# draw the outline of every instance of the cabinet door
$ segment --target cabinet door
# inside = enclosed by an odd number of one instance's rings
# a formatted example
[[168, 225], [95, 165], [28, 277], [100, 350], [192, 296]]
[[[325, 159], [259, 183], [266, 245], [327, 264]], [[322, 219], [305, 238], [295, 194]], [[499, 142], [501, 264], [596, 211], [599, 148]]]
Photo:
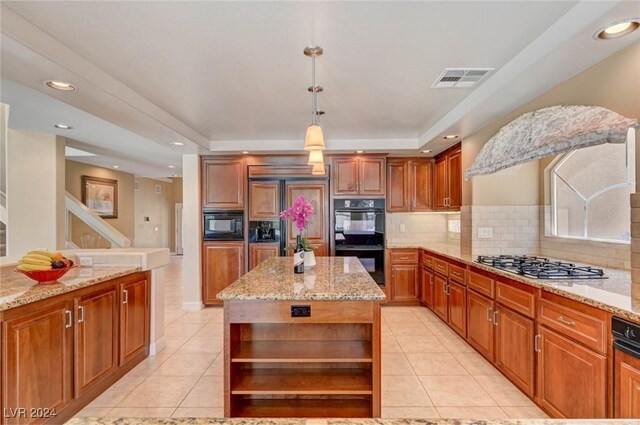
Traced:
[[446, 198], [448, 197], [448, 165], [446, 156], [435, 161], [434, 168], [434, 206], [436, 210], [447, 210]]
[[212, 208], [224, 210], [242, 210], [244, 207], [244, 188], [246, 183], [245, 172], [245, 165], [243, 159], [204, 159], [202, 174], [203, 172], [202, 185], [203, 189], [202, 202], [203, 208]]
[[421, 277], [421, 287], [420, 298], [423, 304], [432, 309], [433, 309], [434, 285], [434, 281], [433, 272], [426, 268], [422, 268]]
[[359, 159], [359, 180], [358, 193], [361, 195], [376, 195], [385, 196], [385, 177], [386, 173], [385, 166], [385, 158], [370, 158], [364, 157]]
[[271, 258], [278, 257], [280, 253], [280, 244], [264, 243], [255, 243], [250, 245], [250, 269], [252, 269], [264, 261]]
[[433, 163], [431, 160], [417, 161], [410, 161], [410, 173], [411, 179], [410, 183], [411, 189], [410, 202], [412, 211], [433, 211]]
[[475, 348], [481, 354], [490, 361], [494, 362], [494, 338], [493, 311], [493, 301], [472, 291], [467, 291], [467, 342]]
[[120, 364], [124, 364], [130, 359], [146, 349], [149, 344], [150, 298], [150, 293], [149, 282], [144, 278], [120, 284], [121, 295], [120, 302]]
[[409, 201], [409, 183], [408, 172], [409, 170], [407, 161], [389, 161], [387, 164], [387, 185], [386, 210], [390, 212], [406, 212], [410, 210]]
[[448, 310], [447, 279], [436, 273], [434, 273], [434, 295], [433, 310], [443, 321], [448, 322]]
[[[287, 182], [285, 187], [287, 203], [287, 207], [292, 206], [296, 198], [303, 195], [314, 207], [313, 219], [303, 235], [314, 248], [314, 252], [328, 252], [328, 229], [329, 225], [328, 220], [329, 215], [328, 210], [329, 203], [328, 188], [328, 183], [325, 181], [303, 181], [299, 182]], [[294, 225], [291, 221], [287, 221], [287, 225], [288, 245], [295, 245], [298, 232]]]
[[[2, 362], [3, 366], [2, 389], [4, 410], [25, 408], [27, 413], [32, 408], [48, 408], [60, 411], [72, 400], [73, 376], [73, 303], [69, 300], [64, 300], [37, 311], [30, 312], [22, 316], [7, 320], [2, 323], [3, 331]], [[6, 423], [19, 424], [42, 422], [42, 419], [27, 418], [5, 418]]]
[[460, 210], [462, 199], [462, 193], [461, 189], [462, 185], [462, 158], [461, 149], [453, 151], [447, 155], [448, 179], [448, 198], [449, 196], [448, 207], [449, 210]]
[[359, 171], [358, 160], [355, 156], [348, 158], [336, 158], [333, 162], [333, 175], [334, 195], [358, 195], [358, 177]]
[[449, 281], [449, 286], [448, 290], [449, 294], [449, 324], [454, 330], [464, 338], [466, 338], [466, 287], [450, 280]]
[[249, 220], [266, 220], [279, 219], [280, 206], [279, 203], [280, 197], [279, 190], [280, 186], [279, 182], [249, 182], [249, 202], [250, 206], [249, 211]]
[[75, 355], [76, 359], [75, 382], [75, 396], [79, 397], [88, 389], [115, 371], [118, 367], [118, 287], [114, 285], [105, 289], [81, 297], [76, 299], [75, 317], [76, 327]]
[[538, 332], [540, 336], [540, 352], [538, 356], [538, 399], [539, 405], [556, 417], [573, 418], [604, 418], [606, 414], [606, 358], [555, 332], [550, 330], [543, 326], [539, 326]]
[[392, 284], [391, 288], [393, 301], [416, 301], [418, 298], [418, 266], [410, 265], [392, 265]]
[[617, 418], [640, 418], [640, 358], [628, 354], [619, 349], [615, 349], [614, 367], [615, 373], [614, 380], [614, 393], [615, 397], [614, 404], [614, 416]]
[[244, 244], [241, 242], [208, 242], [203, 244], [203, 303], [209, 305], [220, 305], [223, 303], [215, 297], [217, 294], [243, 275], [244, 267]]
[[495, 362], [497, 367], [517, 386], [526, 394], [530, 396], [534, 396], [534, 384], [535, 380], [534, 371], [534, 321], [497, 304], [494, 313], [494, 322], [496, 335], [495, 342]]

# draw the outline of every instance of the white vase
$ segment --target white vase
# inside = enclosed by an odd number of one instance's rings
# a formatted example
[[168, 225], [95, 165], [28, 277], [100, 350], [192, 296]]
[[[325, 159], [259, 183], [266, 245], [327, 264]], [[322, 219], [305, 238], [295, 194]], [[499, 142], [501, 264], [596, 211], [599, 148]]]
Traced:
[[313, 251], [305, 251], [304, 254], [304, 268], [310, 268], [316, 265], [316, 263], [315, 256]]

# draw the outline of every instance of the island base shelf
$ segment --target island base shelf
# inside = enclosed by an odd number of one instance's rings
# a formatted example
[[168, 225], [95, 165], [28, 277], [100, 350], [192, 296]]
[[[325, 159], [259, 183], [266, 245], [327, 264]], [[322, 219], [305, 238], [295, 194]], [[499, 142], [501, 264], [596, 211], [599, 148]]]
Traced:
[[316, 399], [243, 399], [238, 401], [235, 417], [264, 418], [287, 417], [323, 418], [329, 415], [342, 418], [361, 418], [372, 417], [371, 404], [371, 399], [333, 399], [320, 398]]

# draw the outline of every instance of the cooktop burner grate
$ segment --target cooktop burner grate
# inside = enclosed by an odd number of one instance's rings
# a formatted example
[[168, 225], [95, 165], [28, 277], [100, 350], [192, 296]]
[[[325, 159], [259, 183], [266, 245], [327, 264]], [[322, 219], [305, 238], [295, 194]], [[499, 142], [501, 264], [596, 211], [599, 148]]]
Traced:
[[577, 266], [573, 263], [560, 261], [551, 260], [547, 258], [534, 256], [522, 256], [501, 255], [497, 256], [478, 256], [477, 262], [516, 274], [522, 275], [527, 277], [543, 279], [606, 279], [603, 269], [596, 268], [589, 266]]

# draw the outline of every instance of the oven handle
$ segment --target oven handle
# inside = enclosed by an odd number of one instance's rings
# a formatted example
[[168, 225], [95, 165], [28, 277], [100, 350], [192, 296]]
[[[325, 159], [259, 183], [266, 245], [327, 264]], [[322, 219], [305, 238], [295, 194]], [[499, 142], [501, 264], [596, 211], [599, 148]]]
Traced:
[[384, 213], [384, 209], [372, 209], [368, 208], [364, 209], [352, 208], [337, 208], [333, 211], [338, 212], [363, 212], [380, 213]]
[[636, 358], [640, 358], [640, 348], [636, 347], [633, 346], [623, 341], [619, 340], [614, 340], [613, 342], [614, 348], [619, 350]]

